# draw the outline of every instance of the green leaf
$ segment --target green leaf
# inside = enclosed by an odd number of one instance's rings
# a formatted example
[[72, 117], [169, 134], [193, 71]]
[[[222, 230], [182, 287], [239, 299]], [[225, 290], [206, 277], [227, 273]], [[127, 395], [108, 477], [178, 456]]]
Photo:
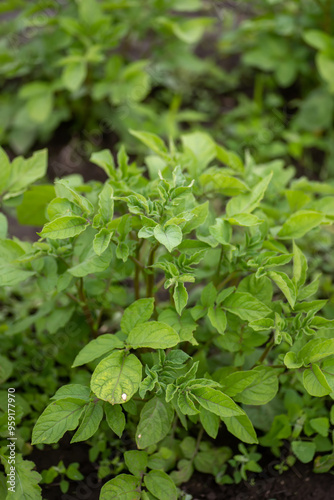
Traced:
[[6, 238], [8, 230], [8, 222], [6, 216], [2, 213], [0, 211], [0, 238], [2, 239]]
[[208, 310], [208, 317], [212, 325], [220, 334], [224, 334], [227, 325], [227, 321], [225, 312], [220, 308], [218, 307], [210, 306]]
[[124, 453], [124, 457], [125, 463], [130, 473], [137, 477], [141, 477], [146, 471], [147, 466], [148, 462], [148, 455], [145, 451], [131, 450]]
[[[2, 497], [13, 500], [42, 500], [42, 491], [38, 483], [42, 480], [42, 476], [34, 470], [35, 465], [32, 461], [24, 460], [23, 459], [21, 454], [16, 454], [15, 461], [15, 492], [10, 491], [9, 495]], [[10, 477], [9, 474], [13, 465], [6, 457], [1, 455], [1, 461], [4, 466], [7, 476], [8, 482]], [[11, 484], [7, 483], [6, 492], [10, 485]]]
[[320, 338], [314, 338], [309, 341], [298, 353], [298, 358], [306, 365], [310, 363], [313, 363], [322, 359], [326, 357], [334, 354], [334, 338], [330, 339]]
[[200, 387], [198, 388], [192, 388], [191, 392], [196, 398], [200, 405], [207, 410], [221, 417], [228, 417], [238, 415], [243, 415], [244, 411], [229, 397], [218, 390], [214, 389], [210, 387]]
[[316, 450], [316, 444], [312, 442], [300, 441], [292, 441], [291, 444], [291, 448], [293, 452], [299, 460], [303, 463], [308, 463], [312, 461]]
[[244, 214], [251, 213], [254, 209], [258, 207], [260, 203], [263, 198], [267, 188], [269, 184], [273, 174], [271, 172], [255, 186], [251, 188], [250, 193], [245, 194], [237, 196], [233, 198], [227, 203], [226, 207], [226, 211], [227, 217], [231, 217], [237, 214]]
[[146, 298], [137, 300], [130, 305], [124, 312], [121, 322], [121, 328], [124, 333], [128, 334], [132, 330], [139, 324], [143, 323], [150, 319], [153, 313], [154, 309], [154, 298]]
[[280, 289], [283, 293], [292, 308], [294, 308], [295, 303], [296, 299], [296, 289], [295, 285], [285, 273], [273, 271], [269, 271], [267, 274], [275, 283]]
[[222, 307], [233, 314], [238, 315], [242, 320], [252, 321], [263, 318], [267, 316], [271, 313], [271, 309], [262, 302], [261, 302], [250, 294], [246, 292], [235, 292], [222, 302]]
[[109, 229], [103, 228], [94, 236], [93, 247], [94, 251], [98, 256], [102, 255], [109, 245], [111, 240], [112, 235], [113, 233], [108, 230]]
[[177, 500], [178, 496], [176, 487], [172, 479], [164, 472], [160, 470], [151, 470], [148, 474], [144, 476], [144, 483], [149, 492], [153, 494], [157, 498], [160, 500]]
[[125, 474], [119, 474], [118, 476], [111, 480], [106, 483], [102, 488], [100, 492], [100, 500], [140, 500], [141, 494], [138, 490], [139, 483], [139, 479], [131, 475]]
[[116, 351], [101, 361], [94, 370], [91, 380], [91, 389], [99, 398], [112, 404], [121, 404], [129, 401], [138, 388], [142, 378], [142, 366], [137, 357], [133, 354], [128, 355], [123, 351]]
[[277, 371], [273, 368], [262, 366], [258, 366], [251, 371], [257, 373], [257, 376], [251, 384], [247, 386], [244, 390], [235, 396], [235, 400], [244, 404], [251, 405], [265, 405], [274, 398], [277, 393], [279, 388]]
[[54, 239], [63, 239], [72, 237], [78, 235], [84, 231], [88, 225], [87, 221], [83, 217], [75, 216], [64, 216], [56, 219], [46, 224], [43, 229], [39, 235], [45, 238]]
[[0, 179], [0, 195], [3, 194], [8, 186], [11, 173], [11, 167], [9, 159], [6, 153], [2, 147], [0, 145], [0, 170], [1, 174]]
[[[192, 219], [186, 222], [183, 226], [182, 230], [183, 234], [187, 234], [189, 233], [203, 224], [206, 220], [208, 216], [209, 210], [209, 204], [207, 200], [206, 202], [193, 208], [190, 213], [191, 214], [193, 215]], [[192, 241], [194, 240], [189, 240]]]
[[84, 403], [89, 403], [90, 391], [89, 387], [79, 384], [68, 384], [59, 388], [51, 399], [54, 400], [67, 399], [76, 400], [80, 400]]
[[170, 252], [182, 242], [182, 231], [179, 226], [173, 225], [169, 225], [164, 228], [159, 224], [154, 227], [153, 233], [156, 240], [166, 247], [169, 252]]
[[[101, 216], [104, 223], [107, 224], [113, 220], [114, 210], [113, 189], [110, 184], [106, 183], [103, 188], [99, 196], [99, 212]], [[113, 169], [113, 163], [112, 166]]]
[[302, 252], [297, 245], [293, 241], [293, 281], [297, 287], [304, 285], [307, 275], [307, 262], [306, 258]]
[[44, 224], [48, 221], [45, 215], [47, 205], [55, 196], [55, 190], [53, 186], [49, 185], [39, 185], [35, 186], [32, 186], [24, 193], [22, 202], [17, 209], [17, 217], [20, 224], [27, 225], [34, 225], [39, 226]]
[[104, 334], [93, 340], [88, 343], [77, 355], [72, 365], [72, 368], [88, 363], [101, 356], [115, 349], [121, 349], [124, 347], [124, 343], [114, 334]]
[[12, 373], [13, 373], [14, 365], [11, 361], [4, 356], [0, 355], [0, 384], [1, 384], [11, 377]]
[[245, 443], [252, 444], [258, 443], [257, 436], [252, 423], [247, 415], [243, 415], [230, 417], [227, 417], [222, 419], [226, 426], [229, 432]]
[[199, 178], [200, 183], [204, 186], [206, 192], [214, 192], [222, 194], [226, 196], [235, 196], [245, 192], [250, 191], [246, 184], [237, 178], [227, 174], [221, 171], [210, 171], [213, 169], [209, 169], [209, 170], [203, 173]]
[[104, 252], [101, 256], [96, 255], [93, 249], [88, 255], [85, 260], [81, 262], [72, 268], [68, 269], [68, 273], [76, 277], [82, 277], [86, 276], [90, 274], [102, 272], [107, 269], [109, 265], [112, 258], [112, 250], [110, 245]]
[[[106, 149], [98, 152], [94, 152], [90, 157], [90, 161], [103, 169], [109, 177], [114, 177], [115, 168], [114, 161], [113, 157], [110, 151]], [[111, 205], [113, 208], [113, 204], [110, 204], [110, 198], [113, 194], [112, 186], [105, 184], [100, 194], [99, 199], [100, 208], [102, 214], [102, 207], [106, 207], [107, 213], [104, 213], [103, 218], [111, 213], [110, 210]], [[107, 207], [109, 203], [109, 208]], [[113, 218], [111, 216], [110, 220]]]
[[154, 397], [146, 403], [142, 409], [140, 416], [140, 420], [136, 432], [136, 442], [139, 449], [143, 449], [159, 442], [169, 433], [173, 420], [174, 412], [170, 404], [167, 403], [163, 400], [157, 397]]
[[113, 405], [109, 403], [105, 402], [104, 407], [107, 422], [109, 426], [116, 435], [121, 439], [126, 423], [125, 416], [120, 405]]
[[31, 271], [27, 271], [23, 270], [19, 267], [12, 266], [6, 263], [0, 263], [0, 286], [13, 286], [19, 283], [24, 281], [31, 276], [33, 276], [35, 273]]
[[167, 150], [165, 145], [163, 141], [156, 135], [151, 133], [145, 132], [140, 131], [130, 130], [131, 135], [132, 135], [138, 139], [154, 152], [163, 158], [168, 159]]
[[248, 227], [255, 226], [260, 224], [264, 221], [263, 220], [252, 214], [236, 214], [232, 216], [234, 217], [230, 217], [226, 220], [232, 225], [243, 226]]
[[232, 228], [229, 222], [225, 220], [218, 218], [216, 218], [216, 224], [209, 227], [209, 231], [212, 236], [220, 243], [223, 245], [229, 245], [231, 240], [232, 234]]
[[130, 331], [127, 340], [128, 345], [135, 349], [141, 348], [164, 349], [173, 347], [179, 343], [180, 339], [178, 333], [170, 326], [165, 323], [155, 321], [138, 324], [135, 328]]
[[214, 439], [217, 437], [219, 429], [220, 421], [219, 416], [201, 407], [200, 410], [200, 421], [203, 426], [204, 429], [208, 435]]
[[186, 289], [183, 283], [182, 282], [178, 282], [175, 286], [173, 294], [173, 297], [175, 305], [176, 310], [179, 315], [181, 315], [184, 308], [186, 307], [188, 299], [188, 294]]
[[295, 239], [299, 238], [303, 236], [312, 229], [318, 226], [322, 223], [324, 219], [324, 215], [320, 212], [308, 210], [300, 210], [289, 217], [287, 221], [283, 225], [277, 236], [282, 239]]
[[78, 61], [68, 62], [64, 68], [61, 78], [64, 86], [68, 91], [74, 92], [78, 90], [82, 85], [86, 77], [87, 73], [87, 67], [86, 62], [82, 60], [83, 61]]
[[31, 157], [27, 159], [20, 157], [15, 158], [11, 165], [10, 180], [7, 182], [6, 191], [9, 191], [10, 195], [7, 194], [6, 197], [17, 195], [23, 191], [28, 186], [37, 180], [40, 179], [46, 175], [47, 165], [47, 150], [44, 149], [34, 153]]
[[330, 422], [329, 424], [329, 419], [326, 417], [318, 417], [310, 420], [309, 423], [312, 428], [323, 437], [327, 437], [329, 432]]
[[192, 132], [187, 134], [183, 134], [181, 137], [182, 143], [185, 150], [190, 150], [196, 162], [195, 168], [194, 172], [191, 172], [192, 174], [202, 172], [206, 167], [216, 156], [216, 145], [212, 138], [207, 134], [203, 132]]
[[332, 390], [325, 376], [318, 365], [312, 364], [311, 368], [304, 371], [303, 376], [303, 382], [304, 386], [307, 391], [311, 396], [320, 397], [330, 394]]
[[60, 400], [52, 403], [46, 408], [35, 424], [32, 435], [32, 444], [36, 444], [41, 443], [46, 444], [57, 443], [66, 431], [73, 430], [78, 426], [80, 417], [83, 411], [83, 408], [85, 404], [83, 401], [79, 402], [79, 400]]
[[211, 281], [210, 283], [203, 288], [201, 295], [201, 302], [204, 307], [208, 307], [213, 306], [217, 296], [217, 291], [215, 287]]
[[103, 417], [103, 410], [102, 405], [98, 402], [90, 402], [86, 407], [83, 414], [83, 418], [81, 422], [79, 427], [73, 437], [71, 443], [82, 441], [86, 441], [96, 433], [99, 427], [101, 421]]

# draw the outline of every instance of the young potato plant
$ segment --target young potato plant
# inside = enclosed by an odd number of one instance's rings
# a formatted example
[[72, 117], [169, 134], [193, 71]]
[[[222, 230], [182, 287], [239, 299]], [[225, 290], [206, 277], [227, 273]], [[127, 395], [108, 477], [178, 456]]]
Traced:
[[[293, 180], [294, 171], [277, 161], [257, 166], [248, 154], [245, 163], [234, 153], [215, 143], [208, 134], [197, 132], [182, 135], [180, 143], [167, 145], [157, 136], [146, 132], [130, 132], [151, 150], [143, 166], [129, 160], [124, 147], [119, 150], [116, 162], [108, 149], [92, 155], [91, 160], [109, 176], [104, 184], [94, 181], [84, 184], [78, 175], [56, 180], [53, 187], [34, 186], [46, 197], [27, 198], [20, 188], [9, 197], [15, 168], [2, 152], [2, 163], [9, 173], [2, 190], [5, 210], [12, 210], [15, 205], [36, 223], [38, 216], [47, 217], [36, 243], [29, 243], [15, 239], [1, 239], [1, 265], [12, 272], [1, 273], [1, 284], [10, 293], [20, 293], [34, 311], [34, 317], [7, 319], [8, 359], [16, 355], [15, 336], [23, 332], [29, 337], [37, 336], [36, 350], [42, 349], [48, 338], [62, 334], [62, 345], [56, 359], [69, 383], [59, 386], [33, 428], [31, 444], [39, 446], [58, 442], [67, 431], [72, 433], [72, 443], [88, 441], [94, 449], [101, 433], [106, 449], [117, 446], [124, 456], [113, 477], [101, 487], [101, 500], [116, 498], [169, 500], [180, 498], [182, 484], [190, 479], [194, 471], [213, 474], [219, 483], [241, 482], [250, 473], [261, 472], [261, 454], [255, 449], [258, 442], [277, 456], [280, 472], [298, 460], [309, 462], [315, 458], [315, 471], [329, 471], [334, 463], [331, 427], [334, 423], [334, 411], [331, 403], [334, 392], [334, 321], [319, 312], [326, 306], [319, 266], [309, 264], [307, 238], [321, 241], [324, 233], [331, 237], [334, 186], [302, 179]], [[229, 433], [239, 446], [239, 453], [225, 445]], [[116, 437], [129, 436], [132, 445], [126, 447]], [[23, 179], [35, 166], [21, 174]]]
[[[175, 119], [174, 128], [181, 121], [203, 120], [203, 114], [190, 111], [175, 113], [180, 104], [181, 96], [187, 93], [192, 81], [198, 76], [219, 73], [212, 63], [202, 61], [195, 55], [194, 48], [215, 20], [209, 7], [202, 1], [180, 1], [148, 0], [144, 8], [137, 2], [107, 0], [103, 2], [96, 0], [33, 0], [27, 3], [20, 0], [2, 1], [1, 12], [7, 19], [0, 24], [0, 54], [2, 65], [0, 72], [0, 112], [2, 119], [0, 137], [2, 144], [6, 143], [18, 154], [26, 153], [36, 141], [47, 142], [62, 122], [71, 122], [72, 131], [88, 142], [98, 135], [114, 133], [121, 137], [128, 136], [126, 127], [133, 127], [144, 122], [154, 131], [157, 113], [162, 117], [160, 124], [162, 133], [171, 133], [170, 124]], [[151, 90], [161, 87], [165, 96], [150, 103], [144, 103]], [[168, 108], [175, 94], [176, 100]]]

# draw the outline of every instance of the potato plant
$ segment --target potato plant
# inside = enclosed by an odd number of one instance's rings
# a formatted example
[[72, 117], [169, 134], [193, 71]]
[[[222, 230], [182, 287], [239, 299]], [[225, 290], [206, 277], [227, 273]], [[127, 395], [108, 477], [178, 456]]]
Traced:
[[[239, 156], [216, 143], [209, 135], [198, 131], [182, 135], [180, 141], [167, 145], [156, 135], [139, 131], [130, 132], [150, 150], [142, 162], [130, 161], [124, 147], [120, 147], [116, 161], [108, 149], [93, 154], [91, 160], [105, 171], [107, 181], [83, 183], [77, 174], [57, 180], [53, 185], [37, 184], [27, 189], [29, 184], [44, 177], [46, 166], [45, 150], [28, 159], [18, 158], [11, 165], [3, 150], [1, 154], [1, 198], [5, 214], [21, 211], [34, 224], [44, 224], [35, 243], [7, 238], [6, 216], [1, 217], [0, 287], [3, 301], [10, 312], [4, 320], [3, 380], [8, 387], [13, 366], [22, 371], [22, 379], [17, 381], [17, 394], [29, 384], [44, 388], [45, 396], [38, 405], [22, 392], [20, 450], [26, 455], [25, 439], [40, 448], [58, 442], [68, 431], [72, 442], [89, 442], [94, 462], [103, 448], [105, 459], [115, 447], [119, 458], [99, 478], [114, 474], [101, 488], [100, 498], [154, 499], [167, 500], [182, 498], [182, 485], [197, 471], [214, 475], [219, 484], [238, 482], [261, 470], [261, 447], [268, 447], [279, 458], [283, 447], [288, 450], [278, 469], [283, 470], [298, 461], [313, 462], [316, 473], [330, 470], [334, 463], [332, 435], [334, 380], [334, 321], [321, 312], [326, 306], [324, 281], [313, 262], [309, 240], [321, 242], [332, 235], [334, 187], [329, 184], [294, 178], [294, 170], [276, 161], [257, 166], [249, 154], [243, 162]], [[31, 470], [33, 464], [20, 458], [17, 471], [23, 484], [30, 483], [31, 498], [41, 498], [38, 473]], [[23, 353], [33, 360], [39, 350], [47, 360], [38, 375], [24, 376], [29, 373]], [[54, 357], [43, 350], [50, 339], [60, 339]], [[7, 472], [6, 443], [2, 443], [1, 460]], [[38, 414], [32, 433], [26, 419]], [[225, 445], [228, 434], [239, 449]], [[53, 470], [43, 475], [44, 481], [52, 481]], [[55, 474], [67, 473], [64, 467]], [[128, 436], [127, 446], [121, 437]]]

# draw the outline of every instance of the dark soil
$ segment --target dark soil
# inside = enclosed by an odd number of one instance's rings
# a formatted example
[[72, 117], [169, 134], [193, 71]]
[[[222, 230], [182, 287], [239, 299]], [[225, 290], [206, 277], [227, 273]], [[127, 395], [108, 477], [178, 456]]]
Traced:
[[[281, 475], [273, 468], [279, 462], [275, 460], [266, 465], [262, 473], [249, 475], [249, 481], [243, 482], [238, 485], [217, 485], [213, 476], [199, 473], [195, 473], [189, 482], [182, 485], [182, 490], [188, 494], [192, 494], [193, 500], [284, 500], [288, 499], [299, 500], [334, 500], [334, 476], [330, 474], [316, 474], [312, 472], [312, 464], [297, 463], [294, 467]], [[62, 494], [57, 483], [59, 479], [55, 479], [56, 484], [42, 485], [44, 500], [98, 500], [101, 486], [112, 477], [111, 475], [102, 480], [97, 479], [98, 465], [90, 462], [88, 456], [89, 446], [84, 444], [69, 444], [69, 438], [65, 437], [61, 441], [58, 450], [48, 446], [42, 451], [35, 448], [29, 459], [34, 461], [39, 472], [52, 466], [57, 466], [61, 459], [67, 467], [72, 462], [80, 462], [79, 470], [86, 477], [80, 481], [71, 481], [68, 493]]]

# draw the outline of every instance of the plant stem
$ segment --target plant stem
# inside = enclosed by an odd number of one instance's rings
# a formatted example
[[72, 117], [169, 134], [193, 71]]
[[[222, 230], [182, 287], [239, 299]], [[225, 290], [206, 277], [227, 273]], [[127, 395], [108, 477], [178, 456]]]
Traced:
[[[154, 273], [153, 269], [149, 275], [148, 273], [147, 280], [147, 285], [146, 296], [149, 297], [153, 297], [154, 277]], [[156, 251], [159, 246], [158, 242], [157, 244], [156, 244], [152, 247], [149, 255], [147, 267], [149, 267], [154, 264], [154, 260], [155, 254]]]
[[89, 326], [94, 337], [95, 338], [97, 337], [97, 333], [95, 327], [95, 322], [92, 314], [88, 305], [87, 298], [84, 291], [83, 286], [83, 280], [84, 279], [80, 278], [79, 285], [77, 283], [78, 292], [81, 303], [81, 306], [86, 319], [87, 323]]
[[274, 336], [272, 336], [272, 337], [267, 344], [266, 347], [261, 356], [256, 364], [256, 365], [260, 364], [264, 363], [263, 362], [266, 358], [274, 345]]

